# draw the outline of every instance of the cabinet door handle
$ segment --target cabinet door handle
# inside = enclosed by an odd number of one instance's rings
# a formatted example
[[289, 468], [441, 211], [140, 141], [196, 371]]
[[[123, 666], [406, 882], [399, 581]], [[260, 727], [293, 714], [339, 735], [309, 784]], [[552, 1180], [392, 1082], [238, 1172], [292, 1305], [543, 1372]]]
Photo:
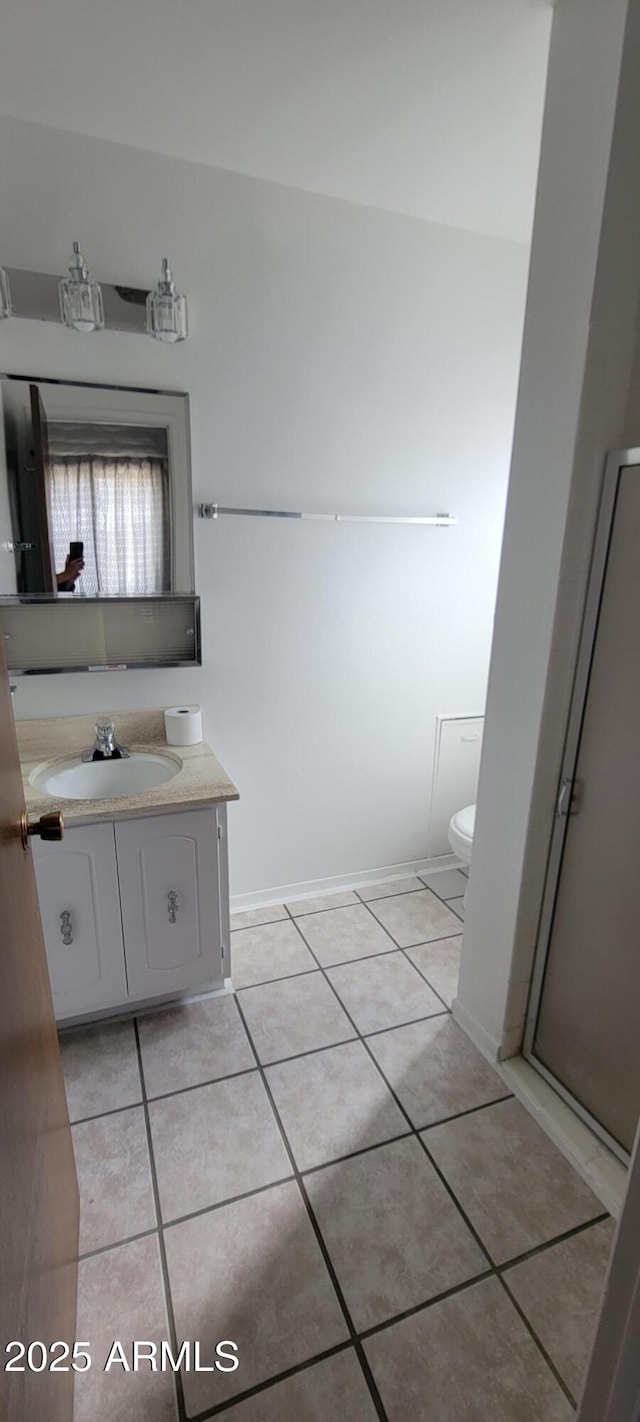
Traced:
[[73, 942], [73, 937], [71, 913], [67, 910], [60, 913], [61, 926], [60, 930], [62, 937], [64, 946], [70, 946]]
[[177, 894], [174, 890], [170, 890], [167, 896], [168, 900], [168, 918], [171, 923], [175, 923], [178, 916], [179, 906]]

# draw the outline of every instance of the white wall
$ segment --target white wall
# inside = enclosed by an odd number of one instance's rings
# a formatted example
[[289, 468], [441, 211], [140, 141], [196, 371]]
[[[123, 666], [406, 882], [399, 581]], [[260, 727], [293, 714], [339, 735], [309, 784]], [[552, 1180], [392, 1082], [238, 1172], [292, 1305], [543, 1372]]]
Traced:
[[552, 0], [361, 0], [214, 0], [179, 4], [174, 0], [54, 0], [3, 0], [0, 54], [0, 109], [4, 114], [438, 222], [529, 242]]
[[456, 1016], [491, 1054], [509, 1056], [520, 1047], [544, 876], [600, 484], [607, 450], [621, 447], [630, 434], [625, 416], [636, 339], [635, 324], [640, 273], [640, 201], [636, 176], [640, 157], [640, 0], [564, 0], [554, 14], [520, 384], [492, 654], [472, 870]]
[[184, 389], [191, 395], [194, 497], [229, 503], [382, 513], [453, 511], [461, 520], [457, 530], [274, 524], [247, 520], [195, 523], [196, 584], [203, 601], [204, 666], [196, 671], [67, 676], [22, 681], [15, 698], [17, 716], [203, 701], [207, 735], [242, 793], [231, 819], [232, 892], [239, 894], [420, 859], [425, 853], [436, 713], [475, 714], [483, 709], [517, 378], [527, 264], [525, 246], [406, 218], [171, 159], [12, 120], [1, 120], [0, 250], [3, 264], [63, 272], [72, 238], [79, 238], [95, 276], [140, 286], [152, 282], [160, 256], [167, 252], [191, 303], [192, 336], [182, 347], [167, 348], [142, 337], [107, 332], [85, 338], [52, 324], [11, 321], [0, 330], [0, 368], [16, 372]]

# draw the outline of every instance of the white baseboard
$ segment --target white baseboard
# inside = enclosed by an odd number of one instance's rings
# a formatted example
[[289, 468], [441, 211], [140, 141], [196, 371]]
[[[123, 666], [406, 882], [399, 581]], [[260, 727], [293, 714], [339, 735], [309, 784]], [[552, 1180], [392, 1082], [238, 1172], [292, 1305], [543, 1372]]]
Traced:
[[232, 896], [230, 902], [231, 912], [260, 908], [276, 903], [291, 902], [301, 898], [312, 897], [367, 886], [373, 883], [382, 883], [414, 875], [422, 875], [456, 867], [460, 863], [455, 855], [450, 854], [430, 859], [427, 858], [349, 874], [284, 885]]
[[495, 1069], [500, 1070], [499, 1053], [499, 1040], [494, 1040], [486, 1030], [455, 997], [452, 1004], [452, 1015], [484, 1057], [488, 1060]]

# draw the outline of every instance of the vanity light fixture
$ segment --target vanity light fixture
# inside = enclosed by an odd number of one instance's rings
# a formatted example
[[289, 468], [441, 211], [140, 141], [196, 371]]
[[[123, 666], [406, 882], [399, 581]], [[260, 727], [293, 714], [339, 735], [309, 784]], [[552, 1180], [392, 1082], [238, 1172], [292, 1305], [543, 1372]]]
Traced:
[[13, 313], [10, 286], [8, 276], [4, 269], [0, 266], [0, 319], [9, 318]]
[[59, 295], [61, 319], [65, 325], [83, 333], [89, 333], [104, 328], [104, 317], [102, 295], [99, 283], [92, 281], [78, 243], [74, 241], [72, 262], [69, 267], [69, 276], [59, 281]]
[[173, 343], [186, 339], [188, 334], [188, 317], [186, 296], [178, 294], [168, 260], [165, 256], [162, 260], [162, 270], [160, 279], [154, 291], [149, 292], [146, 303], [147, 321], [147, 333], [155, 339], [169, 343]]

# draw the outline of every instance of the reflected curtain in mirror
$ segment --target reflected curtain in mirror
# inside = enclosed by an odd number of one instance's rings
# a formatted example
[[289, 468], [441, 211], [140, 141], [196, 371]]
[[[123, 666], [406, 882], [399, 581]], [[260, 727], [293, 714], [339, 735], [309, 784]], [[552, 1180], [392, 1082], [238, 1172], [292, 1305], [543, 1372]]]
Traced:
[[167, 461], [158, 457], [129, 458], [116, 455], [64, 455], [52, 451], [47, 470], [48, 500], [55, 569], [64, 569], [71, 539], [83, 543], [84, 568], [81, 577], [81, 590], [87, 596], [130, 596], [170, 591], [171, 585], [170, 515]]
[[67, 606], [73, 598], [157, 597], [194, 591], [188, 396], [180, 393], [131, 389], [4, 375], [0, 379], [0, 594], [22, 597], [62, 597]]

